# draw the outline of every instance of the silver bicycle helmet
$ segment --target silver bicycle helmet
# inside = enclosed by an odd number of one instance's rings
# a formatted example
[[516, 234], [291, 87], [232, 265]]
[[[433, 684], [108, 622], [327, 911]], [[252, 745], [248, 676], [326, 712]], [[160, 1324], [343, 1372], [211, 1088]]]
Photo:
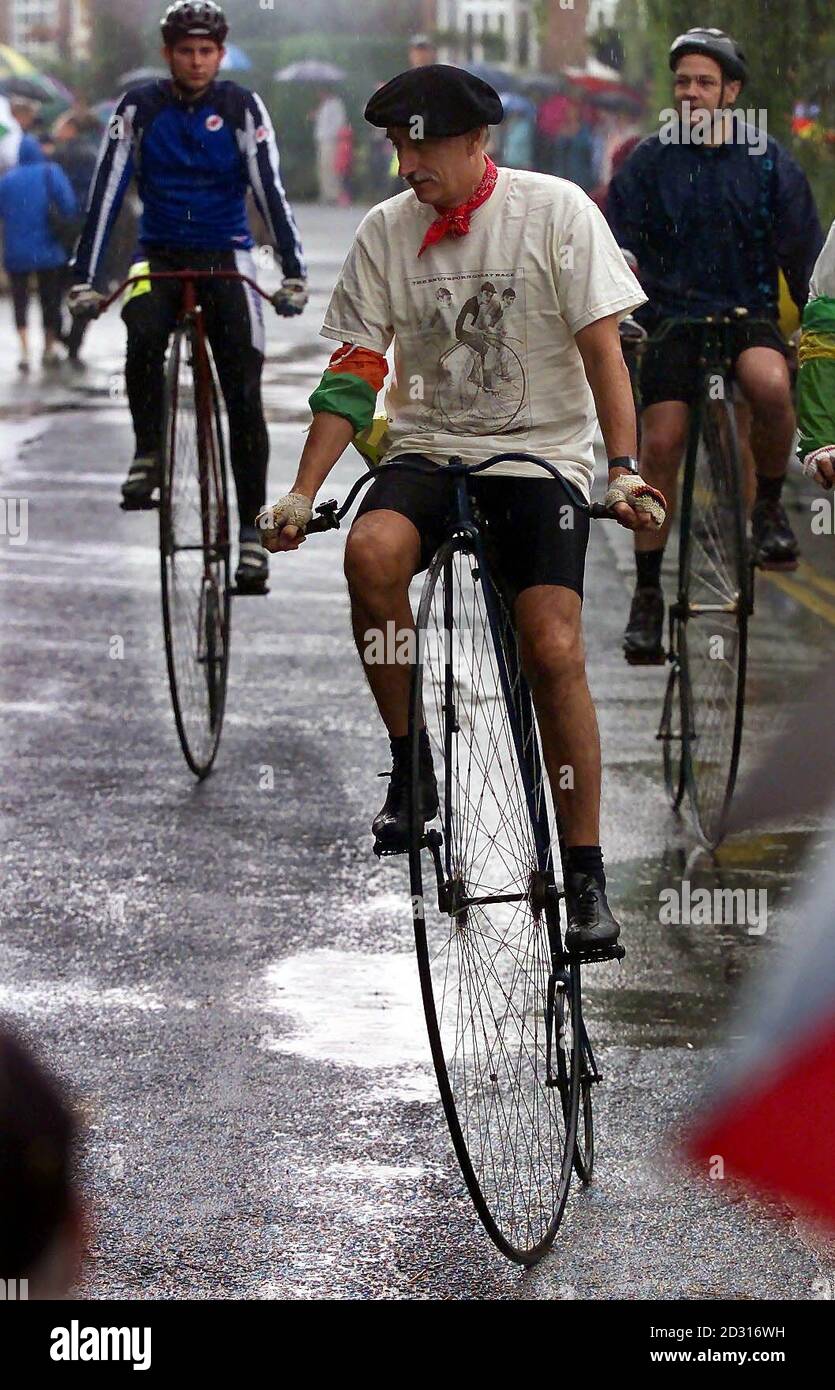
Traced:
[[218, 44], [222, 44], [227, 36], [229, 27], [223, 10], [212, 0], [176, 0], [168, 8], [160, 23], [164, 43], [169, 46], [179, 38], [205, 36], [214, 39]]
[[671, 69], [675, 70], [678, 62], [684, 55], [701, 53], [713, 58], [720, 66], [727, 79], [740, 81], [744, 84], [748, 77], [748, 67], [745, 55], [739, 44], [729, 35], [723, 31], [713, 28], [694, 28], [677, 37], [670, 48], [669, 63]]

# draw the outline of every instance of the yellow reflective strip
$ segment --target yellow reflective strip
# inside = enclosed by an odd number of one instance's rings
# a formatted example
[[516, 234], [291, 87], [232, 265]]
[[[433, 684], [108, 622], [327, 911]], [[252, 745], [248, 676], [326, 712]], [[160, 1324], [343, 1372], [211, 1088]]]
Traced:
[[804, 332], [801, 337], [798, 354], [799, 365], [803, 365], [807, 361], [818, 358], [835, 359], [835, 335], [822, 333]]
[[808, 590], [804, 584], [772, 571], [764, 571], [762, 577], [788, 595], [804, 607], [830, 624], [835, 626], [835, 607], [821, 598], [813, 592]]
[[150, 279], [142, 278], [150, 273], [150, 261], [141, 261], [133, 264], [128, 275], [128, 279], [135, 282], [126, 293], [124, 303], [139, 295], [150, 292], [152, 283]]

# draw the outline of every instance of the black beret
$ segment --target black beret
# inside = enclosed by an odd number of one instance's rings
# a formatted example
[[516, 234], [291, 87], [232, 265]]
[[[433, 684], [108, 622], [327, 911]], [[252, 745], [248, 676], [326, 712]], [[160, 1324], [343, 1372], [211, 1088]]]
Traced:
[[461, 135], [480, 126], [500, 124], [505, 116], [499, 95], [489, 84], [461, 68], [442, 64], [433, 64], [407, 70], [394, 77], [372, 96], [365, 109], [365, 120], [377, 127], [410, 127], [417, 116], [422, 119], [424, 137], [439, 138]]

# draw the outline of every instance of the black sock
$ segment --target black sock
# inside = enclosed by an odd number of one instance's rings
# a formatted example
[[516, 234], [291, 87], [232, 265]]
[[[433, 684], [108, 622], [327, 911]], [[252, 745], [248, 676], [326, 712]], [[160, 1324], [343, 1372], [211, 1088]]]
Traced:
[[601, 888], [605, 891], [606, 881], [601, 847], [597, 845], [591, 846], [568, 846], [566, 852], [566, 867], [569, 872], [584, 873], [594, 878]]
[[[390, 745], [393, 758], [408, 757], [410, 750], [411, 735], [390, 737]], [[421, 758], [429, 758], [431, 754], [428, 730], [424, 726], [419, 732], [419, 754]]]
[[784, 481], [784, 476], [774, 477], [767, 477], [757, 473], [757, 486], [756, 501], [780, 502]]
[[661, 588], [661, 569], [664, 552], [663, 548], [655, 550], [635, 552], [638, 587]]

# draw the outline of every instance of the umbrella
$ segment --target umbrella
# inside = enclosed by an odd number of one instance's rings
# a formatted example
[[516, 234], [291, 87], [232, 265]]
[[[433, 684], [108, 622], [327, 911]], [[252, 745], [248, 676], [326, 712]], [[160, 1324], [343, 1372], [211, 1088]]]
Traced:
[[516, 114], [533, 118], [536, 114], [536, 108], [533, 102], [518, 93], [505, 91], [499, 94], [506, 115], [512, 115]]
[[117, 79], [117, 84], [120, 90], [133, 86], [166, 78], [170, 75], [167, 70], [148, 66], [134, 69], [120, 75]]
[[91, 112], [103, 127], [108, 124], [118, 105], [118, 101], [114, 99], [109, 99], [98, 102], [90, 108]]
[[589, 94], [590, 103], [600, 109], [630, 113], [637, 116], [643, 111], [643, 104], [631, 94], [620, 91], [606, 91]]
[[273, 75], [273, 80], [280, 82], [309, 82], [336, 83], [341, 82], [346, 78], [347, 74], [344, 70], [332, 64], [317, 60], [306, 60], [297, 62], [276, 71]]
[[[701, 1166], [721, 1154], [728, 1175], [737, 1174], [763, 1191], [780, 1193], [835, 1227], [835, 1017], [835, 861], [830, 860], [817, 885], [813, 884], [797, 907], [795, 927], [789, 947], [775, 964], [773, 956], [752, 982], [743, 1016], [730, 1031], [746, 1040], [714, 1081], [709, 1104], [688, 1139], [688, 1152]], [[744, 785], [730, 814], [728, 828], [737, 831], [774, 818], [807, 814], [831, 805], [833, 736], [831, 712], [835, 691], [835, 662], [829, 661], [813, 681], [806, 696]]]
[[38, 102], [52, 101], [56, 95], [56, 91], [50, 82], [48, 78], [37, 75], [33, 77], [13, 76], [0, 78], [0, 93], [10, 97], [24, 98]]
[[220, 65], [220, 70], [228, 70], [247, 71], [252, 69], [252, 62], [243, 49], [235, 45], [227, 45], [224, 57]]
[[567, 84], [562, 74], [553, 74], [538, 73], [521, 77], [519, 81], [520, 89], [534, 98], [543, 98], [554, 93], [564, 91]]
[[512, 74], [497, 66], [480, 63], [462, 63], [457, 65], [490, 85], [498, 92], [516, 92], [520, 90], [520, 80]]
[[0, 44], [0, 75], [7, 76], [23, 76], [32, 77], [37, 76], [37, 70], [30, 60], [26, 58], [8, 45]]

